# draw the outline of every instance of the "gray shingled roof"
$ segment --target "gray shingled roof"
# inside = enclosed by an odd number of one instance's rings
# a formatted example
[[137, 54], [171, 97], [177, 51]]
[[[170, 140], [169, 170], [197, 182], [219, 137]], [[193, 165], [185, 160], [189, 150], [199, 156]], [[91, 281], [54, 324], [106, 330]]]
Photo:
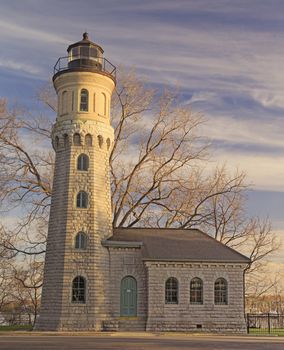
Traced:
[[139, 241], [141, 246], [143, 258], [145, 260], [182, 261], [215, 262], [225, 262], [248, 263], [250, 262], [249, 258], [224, 245], [208, 235], [196, 229], [169, 229], [147, 228], [115, 228], [113, 236], [108, 239], [105, 245], [114, 246], [131, 246], [132, 241], [135, 246], [139, 247]]

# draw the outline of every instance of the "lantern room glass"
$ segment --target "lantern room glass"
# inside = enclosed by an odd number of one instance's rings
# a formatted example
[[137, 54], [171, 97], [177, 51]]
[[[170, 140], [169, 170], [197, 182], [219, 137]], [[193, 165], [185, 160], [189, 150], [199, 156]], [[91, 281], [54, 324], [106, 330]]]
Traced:
[[69, 62], [78, 59], [85, 59], [92, 60], [97, 62], [102, 63], [102, 54], [100, 50], [98, 48], [90, 46], [76, 46], [71, 49], [69, 53]]

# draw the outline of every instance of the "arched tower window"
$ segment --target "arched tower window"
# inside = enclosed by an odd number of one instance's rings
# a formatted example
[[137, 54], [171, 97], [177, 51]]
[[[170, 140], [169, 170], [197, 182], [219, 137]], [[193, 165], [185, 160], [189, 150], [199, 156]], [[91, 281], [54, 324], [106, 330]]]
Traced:
[[84, 191], [80, 191], [77, 195], [76, 202], [77, 208], [87, 208], [88, 206], [88, 194]]
[[105, 93], [102, 93], [103, 105], [103, 115], [106, 116], [107, 112], [107, 99]]
[[97, 139], [98, 137], [98, 143], [100, 148], [102, 148], [103, 142], [103, 137], [100, 135], [98, 135]]
[[168, 304], [178, 304], [178, 281], [176, 278], [172, 277], [171, 277], [169, 278], [168, 278], [165, 284], [165, 303]]
[[88, 105], [89, 95], [88, 90], [84, 89], [82, 89], [80, 95], [80, 111], [88, 111]]
[[214, 290], [214, 296], [215, 304], [220, 305], [226, 305], [228, 302], [228, 286], [227, 281], [223, 278], [219, 278], [215, 281]]
[[77, 170], [83, 171], [87, 171], [89, 166], [89, 157], [85, 154], [80, 154], [78, 158], [77, 159]]
[[77, 233], [77, 234], [75, 238], [75, 249], [86, 249], [87, 247], [87, 236], [84, 232], [81, 232]]
[[69, 139], [67, 134], [64, 134], [64, 146], [66, 149], [69, 145]]
[[84, 304], [86, 301], [86, 282], [85, 278], [81, 276], [78, 276], [74, 278], [72, 282], [72, 303], [80, 303]]
[[110, 146], [111, 143], [109, 137], [106, 141], [107, 146], [107, 150], [109, 150]]
[[67, 98], [68, 98], [67, 91], [64, 91], [62, 94], [62, 114], [66, 114], [67, 112], [68, 101]]
[[73, 135], [73, 144], [76, 146], [80, 146], [81, 144], [81, 139], [80, 134], [76, 133]]
[[89, 147], [90, 146], [92, 146], [92, 136], [89, 134], [88, 133], [85, 137], [85, 145]]
[[190, 282], [190, 303], [193, 304], [203, 304], [203, 283], [201, 279], [199, 278], [193, 278]]
[[55, 136], [54, 145], [55, 149], [57, 150], [59, 147], [59, 137], [57, 136]]

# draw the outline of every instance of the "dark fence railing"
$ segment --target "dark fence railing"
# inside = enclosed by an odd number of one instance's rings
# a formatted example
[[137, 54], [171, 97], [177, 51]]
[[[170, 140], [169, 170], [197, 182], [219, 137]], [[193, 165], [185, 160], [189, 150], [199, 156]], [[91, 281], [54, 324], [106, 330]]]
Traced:
[[266, 314], [248, 314], [246, 315], [247, 325], [247, 330], [249, 334], [272, 334], [283, 335], [284, 337], [284, 314], [264, 313]]
[[110, 62], [105, 58], [101, 57], [92, 57], [76, 56], [72, 56], [72, 59], [69, 55], [64, 57], [60, 57], [57, 61], [54, 67], [54, 74], [68, 69], [77, 68], [89, 68], [99, 70], [107, 73], [111, 75], [115, 78], [116, 76], [116, 67]]

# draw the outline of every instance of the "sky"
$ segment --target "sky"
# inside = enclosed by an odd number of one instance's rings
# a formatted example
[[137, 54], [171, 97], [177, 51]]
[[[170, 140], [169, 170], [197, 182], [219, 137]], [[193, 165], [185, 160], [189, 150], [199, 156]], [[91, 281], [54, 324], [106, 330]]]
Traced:
[[[246, 172], [248, 182], [253, 188], [248, 197], [248, 210], [250, 214], [270, 218], [274, 230], [284, 239], [284, 92], [284, 72], [283, 68], [284, 46], [284, 0], [107, 0], [0, 0], [0, 96], [8, 98], [10, 103], [21, 103], [28, 107], [33, 106], [37, 89], [49, 80], [53, 73], [53, 67], [58, 57], [66, 55], [66, 49], [69, 44], [80, 40], [84, 31], [88, 31], [90, 39], [104, 48], [106, 57], [116, 66], [135, 67], [137, 74], [154, 86], [176, 88], [182, 92], [184, 104], [190, 104], [194, 110], [202, 113], [207, 121], [204, 131], [212, 141], [215, 162], [226, 163], [230, 169], [240, 168]], [[284, 266], [284, 248], [272, 258]]]

